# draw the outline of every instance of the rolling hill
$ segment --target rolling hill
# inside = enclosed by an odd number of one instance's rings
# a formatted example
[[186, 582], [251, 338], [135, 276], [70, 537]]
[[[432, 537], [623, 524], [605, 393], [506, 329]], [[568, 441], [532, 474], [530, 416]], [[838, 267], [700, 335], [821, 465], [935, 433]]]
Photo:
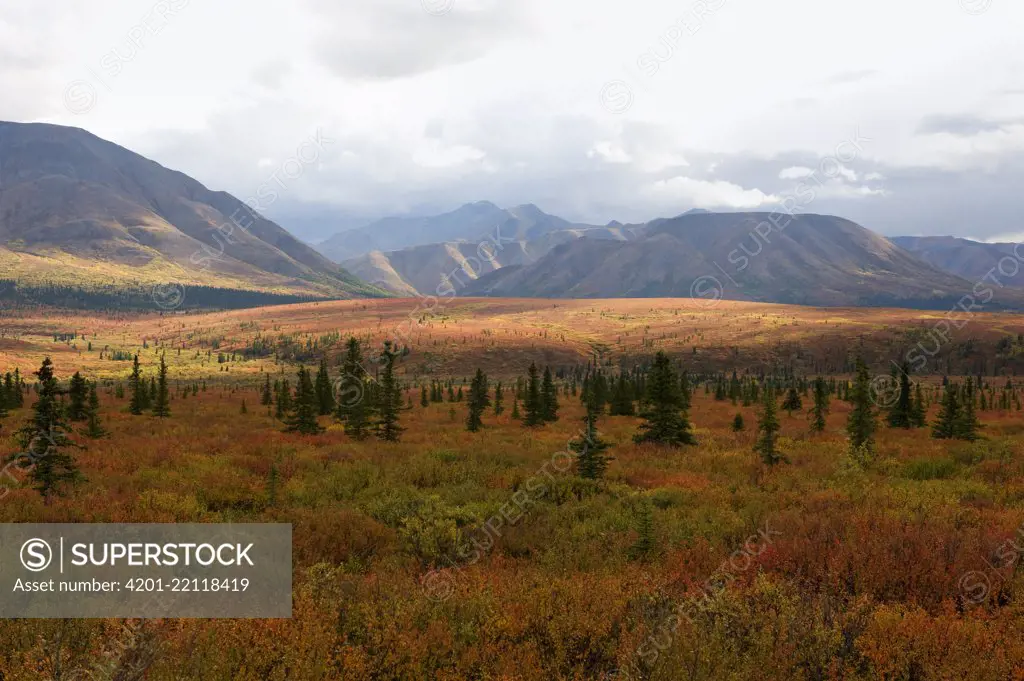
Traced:
[[0, 278], [27, 286], [67, 286], [87, 289], [138, 288], [166, 285], [264, 293], [307, 298], [347, 298], [385, 295], [378, 289], [364, 283], [228, 193], [211, 191], [195, 180], [79, 129], [49, 125], [0, 122]]

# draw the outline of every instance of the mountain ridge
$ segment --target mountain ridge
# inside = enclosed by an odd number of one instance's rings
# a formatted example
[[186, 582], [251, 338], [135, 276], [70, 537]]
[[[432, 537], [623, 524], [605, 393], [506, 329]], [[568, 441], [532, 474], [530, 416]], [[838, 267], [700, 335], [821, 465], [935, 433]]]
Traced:
[[[889, 240], [847, 219], [813, 214], [794, 215], [785, 229], [764, 230], [761, 226], [771, 226], [769, 213], [691, 213], [651, 222], [633, 239], [615, 243], [584, 238], [558, 245], [534, 263], [498, 270], [480, 277], [468, 286], [465, 295], [557, 298], [702, 297], [710, 284], [719, 298], [823, 306], [889, 306], [941, 308], [954, 305], [959, 298], [971, 291], [971, 282], [918, 259]], [[1018, 306], [1024, 303], [1024, 291], [1005, 296], [1004, 303]]]
[[385, 295], [381, 290], [365, 284], [227, 192], [211, 190], [190, 177], [81, 129], [38, 123], [0, 122], [0, 270], [5, 278], [32, 285], [73, 284], [85, 287], [107, 285], [112, 282], [129, 286], [173, 283], [321, 298], [346, 298]]
[[[993, 277], [1003, 286], [1024, 287], [1024, 267], [1020, 267], [1024, 259], [1024, 253], [1018, 258], [1019, 244], [1006, 242], [981, 242], [960, 237], [947, 236], [905, 237], [893, 237], [892, 241], [920, 259], [937, 267], [973, 282], [982, 281], [987, 277]], [[1014, 268], [1010, 271], [1000, 263], [1007, 257], [1011, 258], [1015, 264]]]
[[488, 200], [464, 204], [452, 211], [430, 216], [396, 216], [382, 218], [362, 227], [344, 231], [317, 245], [317, 249], [326, 257], [341, 263], [375, 252], [393, 252], [415, 247], [441, 243], [455, 243], [503, 239], [530, 240], [539, 238], [548, 233], [574, 228], [587, 229], [595, 226], [571, 222], [545, 212], [534, 204], [522, 204], [509, 208], [501, 208]]

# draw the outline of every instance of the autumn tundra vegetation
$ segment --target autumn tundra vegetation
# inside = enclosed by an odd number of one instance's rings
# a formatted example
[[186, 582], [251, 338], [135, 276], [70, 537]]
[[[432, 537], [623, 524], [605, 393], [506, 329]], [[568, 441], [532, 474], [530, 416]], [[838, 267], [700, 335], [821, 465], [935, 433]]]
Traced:
[[0, 679], [33, 679], [696, 679], [1024, 679], [1024, 509], [1023, 323], [1008, 315], [984, 315], [931, 347], [938, 313], [886, 310], [829, 310], [731, 302], [709, 310], [692, 301], [453, 301], [447, 309], [424, 312], [406, 300], [284, 306], [206, 315], [110, 315], [42, 310], [3, 310], [0, 319], [0, 518], [5, 522], [285, 522], [293, 524], [293, 618], [286, 620], [7, 620], [0, 622]]

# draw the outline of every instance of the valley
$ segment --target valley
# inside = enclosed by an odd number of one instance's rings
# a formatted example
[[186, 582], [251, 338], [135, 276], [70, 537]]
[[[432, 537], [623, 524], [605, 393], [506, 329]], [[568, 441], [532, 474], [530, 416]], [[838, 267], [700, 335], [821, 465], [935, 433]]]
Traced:
[[[1024, 323], [1013, 313], [976, 313], [910, 377], [921, 401], [926, 428], [888, 426], [898, 400], [884, 390], [893, 367], [951, 317], [942, 313], [893, 309], [832, 308], [666, 299], [569, 301], [454, 298], [426, 310], [423, 301], [393, 299], [322, 302], [214, 313], [138, 314], [7, 308], [0, 317], [0, 375], [16, 369], [29, 383], [43, 356], [51, 357], [61, 386], [78, 370], [98, 387], [100, 436], [72, 421], [69, 430], [83, 481], [46, 500], [30, 487], [26, 472], [9, 464], [3, 471], [0, 517], [4, 522], [285, 522], [293, 524], [294, 614], [289, 620], [0, 620], [0, 674], [16, 681], [92, 673], [103, 658], [117, 671], [141, 664], [147, 679], [493, 678], [498, 679], [676, 679], [680, 666], [706, 681], [730, 677], [875, 679], [923, 655], [941, 677], [1008, 678], [1022, 666], [1019, 554], [991, 562], [1024, 521], [1023, 379]], [[385, 441], [373, 428], [358, 438], [332, 413], [316, 417], [309, 433], [289, 432], [292, 418], [280, 405], [283, 380], [300, 387], [299, 366], [323, 364], [340, 406], [356, 384], [360, 402], [383, 389], [379, 349], [386, 338], [399, 342], [395, 371], [400, 391], [397, 440]], [[690, 447], [636, 441], [659, 352], [687, 382]], [[595, 419], [610, 460], [596, 478], [584, 472], [574, 445], [584, 432], [587, 388], [606, 378], [613, 387], [648, 380], [648, 393], [631, 393], [627, 415], [617, 391]], [[979, 440], [929, 437], [943, 410], [945, 382], [979, 386]], [[130, 367], [138, 355], [143, 385], [156, 382], [161, 359], [167, 363], [167, 415], [135, 410]], [[553, 373], [557, 416], [528, 428], [530, 364]], [[854, 458], [848, 442], [860, 384], [875, 428], [870, 460]], [[0, 423], [0, 448], [17, 453], [16, 431], [32, 416], [33, 387]], [[768, 390], [788, 394], [777, 414], [776, 461], [760, 454]], [[486, 370], [489, 398], [478, 433], [466, 429], [473, 398], [469, 378]], [[355, 385], [344, 356], [353, 337], [366, 357]], [[813, 427], [819, 375], [827, 401], [820, 432]]]
[[[211, 313], [141, 314], [38, 310], [0, 310], [0, 364], [30, 372], [41, 355], [51, 355], [64, 372], [81, 370], [102, 378], [124, 377], [136, 352], [153, 357], [164, 352], [190, 376], [216, 377], [229, 368], [233, 379], [251, 378], [274, 366], [275, 351], [284, 359], [306, 352], [315, 360], [324, 351], [320, 340], [330, 335], [332, 357], [350, 335], [375, 348], [389, 338], [411, 349], [398, 371], [403, 375], [469, 376], [478, 367], [495, 376], [521, 375], [532, 360], [560, 366], [592, 362], [612, 367], [635, 363], [663, 349], [691, 369], [848, 373], [855, 355], [876, 364], [927, 355], [926, 374], [1024, 373], [1023, 319], [1017, 314], [952, 309], [940, 312], [876, 308], [817, 308], [721, 300], [663, 299], [554, 300], [469, 298], [393, 299], [321, 302]], [[224, 367], [216, 355], [233, 353], [241, 360]], [[258, 345], [258, 356], [242, 357]], [[110, 360], [111, 352], [121, 352], [121, 360]]]

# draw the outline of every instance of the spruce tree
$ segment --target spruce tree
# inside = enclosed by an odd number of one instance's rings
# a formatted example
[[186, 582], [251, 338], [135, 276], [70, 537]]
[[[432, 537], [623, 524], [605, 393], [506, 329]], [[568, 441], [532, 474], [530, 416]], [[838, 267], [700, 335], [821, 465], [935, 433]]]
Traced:
[[89, 393], [87, 411], [87, 422], [86, 435], [94, 440], [105, 436], [107, 432], [103, 426], [99, 414], [99, 401], [97, 387], [95, 381], [89, 385]]
[[724, 376], [719, 375], [716, 382], [714, 396], [715, 401], [724, 401], [726, 398], [726, 389]]
[[275, 417], [280, 420], [285, 420], [292, 408], [292, 397], [290, 384], [286, 378], [277, 385], [277, 395]]
[[273, 403], [273, 395], [271, 387], [270, 376], [268, 372], [265, 376], [265, 381], [261, 393], [261, 405], [270, 407]]
[[692, 389], [691, 387], [688, 373], [684, 371], [681, 376], [680, 383], [680, 404], [682, 409], [688, 412], [690, 410], [692, 402]]
[[823, 432], [826, 426], [827, 418], [829, 411], [829, 398], [828, 389], [824, 379], [820, 376], [814, 381], [813, 396], [813, 405], [811, 413], [811, 432]]
[[920, 381], [915, 385], [914, 398], [912, 402], [910, 419], [912, 428], [921, 428], [926, 427], [927, 411]]
[[53, 496], [63, 495], [67, 486], [79, 482], [82, 478], [73, 456], [64, 450], [69, 447], [77, 447], [67, 438], [68, 426], [64, 423], [62, 409], [59, 402], [60, 388], [54, 375], [52, 361], [47, 357], [35, 374], [38, 380], [38, 398], [33, 407], [33, 415], [30, 421], [18, 431], [19, 442], [24, 451], [11, 457], [19, 467], [29, 469], [29, 477], [47, 504], [51, 503]]
[[286, 426], [285, 431], [311, 435], [319, 434], [323, 429], [319, 424], [317, 419], [319, 407], [314, 384], [307, 369], [303, 364], [298, 371], [296, 388], [292, 408], [285, 421]]
[[791, 417], [793, 412], [802, 410], [802, 400], [795, 386], [791, 386], [788, 390], [786, 397], [783, 402], [782, 408], [786, 410], [789, 416]]
[[371, 424], [373, 393], [374, 386], [356, 376], [348, 376], [345, 380], [350, 382], [351, 386], [349, 393], [351, 398], [343, 409], [340, 400], [336, 415], [343, 414], [345, 434], [354, 439], [361, 440], [368, 436], [371, 429]]
[[524, 404], [525, 416], [523, 422], [524, 427], [536, 427], [544, 424], [543, 411], [543, 404], [540, 385], [540, 380], [538, 370], [535, 364], [531, 363], [528, 371], [528, 375], [526, 391], [524, 398]]
[[504, 397], [503, 393], [504, 391], [502, 383], [498, 381], [495, 391], [495, 396], [493, 402], [493, 407], [495, 416], [499, 416], [503, 413], [504, 409], [503, 401]]
[[745, 425], [744, 418], [742, 413], [737, 413], [732, 421], [731, 428], [733, 432], [741, 432], [745, 429]]
[[847, 425], [847, 433], [850, 440], [850, 450], [855, 459], [862, 465], [868, 463], [873, 456], [874, 450], [874, 435], [876, 427], [876, 417], [872, 407], [870, 378], [867, 366], [862, 360], [858, 359], [856, 377], [853, 385], [848, 392], [852, 406]]
[[586, 408], [583, 433], [569, 442], [569, 449], [576, 454], [577, 473], [581, 477], [587, 479], [598, 479], [602, 478], [610, 460], [605, 453], [609, 448], [608, 444], [601, 438], [596, 429], [596, 424], [600, 411], [599, 397], [597, 387], [591, 385], [586, 388], [583, 395]]
[[167, 367], [164, 355], [161, 355], [157, 386], [154, 397], [153, 415], [162, 418], [166, 418], [170, 416], [169, 391], [167, 380]]
[[639, 416], [644, 420], [633, 440], [637, 443], [648, 442], [672, 446], [695, 445], [696, 441], [692, 433], [687, 411], [682, 408], [682, 397], [679, 383], [669, 358], [663, 351], [658, 351], [646, 382], [646, 395], [644, 409]]
[[420, 404], [422, 408], [427, 408], [430, 404], [430, 402], [426, 385], [425, 384], [421, 386], [421, 391]]
[[960, 412], [954, 424], [954, 438], [962, 440], [973, 441], [979, 439], [980, 424], [975, 411], [975, 391], [973, 379], [969, 377], [965, 382], [961, 404]]
[[10, 404], [13, 408], [18, 409], [24, 406], [24, 384], [21, 377], [19, 368], [15, 368], [13, 379], [13, 391], [14, 401]]
[[630, 548], [628, 552], [630, 560], [644, 560], [652, 556], [656, 552], [657, 546], [654, 527], [652, 503], [645, 498], [638, 506], [636, 520], [637, 540]]
[[68, 398], [67, 415], [69, 420], [74, 422], [87, 420], [87, 406], [89, 389], [87, 381], [82, 377], [80, 372], [76, 372], [71, 378], [68, 391]]
[[778, 451], [777, 446], [778, 435], [781, 428], [777, 415], [776, 406], [776, 399], [774, 390], [769, 388], [764, 391], [764, 401], [758, 424], [758, 435], [754, 449], [760, 456], [763, 463], [773, 466], [787, 459]]
[[619, 378], [615, 381], [610, 404], [610, 415], [617, 416], [631, 416], [635, 414], [635, 409], [633, 399], [632, 390], [626, 377], [623, 373], [620, 373]]
[[514, 420], [518, 420], [521, 419], [521, 415], [519, 409], [517, 396], [513, 392], [513, 405], [510, 417]]
[[0, 382], [0, 420], [8, 415], [10, 410], [14, 408], [14, 400], [12, 382], [12, 375], [7, 372], [3, 382]]
[[909, 366], [905, 363], [900, 370], [898, 379], [894, 374], [893, 378], [898, 381], [899, 386], [897, 398], [889, 410], [887, 419], [889, 427], [896, 428], [910, 429], [913, 425], [913, 396], [909, 376]]
[[[550, 368], [546, 367], [544, 372], [541, 390], [542, 420], [547, 423], [558, 421], [558, 412], [559, 406], [556, 386], [555, 386]], [[599, 399], [600, 395], [595, 385], [595, 399]]]
[[468, 405], [468, 414], [466, 427], [469, 432], [478, 432], [482, 426], [482, 416], [485, 410], [491, 403], [489, 396], [489, 389], [486, 375], [478, 368], [470, 386]]
[[322, 416], [330, 415], [334, 411], [336, 406], [334, 395], [334, 390], [329, 373], [326, 356], [321, 359], [315, 383], [315, 390], [318, 406], [318, 414]]
[[953, 439], [957, 433], [957, 424], [961, 421], [960, 406], [956, 386], [950, 382], [945, 385], [944, 392], [936, 422], [932, 425], [932, 437], [936, 439]]
[[382, 356], [384, 367], [381, 373], [379, 403], [377, 404], [378, 418], [376, 425], [376, 431], [379, 439], [390, 442], [398, 442], [403, 429], [398, 423], [402, 400], [401, 391], [394, 373], [394, 366], [398, 353], [394, 348], [391, 341], [385, 341]]
[[145, 380], [142, 376], [138, 355], [134, 355], [132, 372], [128, 380], [131, 396], [129, 410], [131, 414], [137, 416], [142, 415], [146, 407], [148, 400], [145, 394], [146, 390]]
[[346, 352], [342, 365], [343, 376], [336, 404], [335, 418], [344, 423], [345, 434], [354, 439], [361, 440], [367, 436], [369, 429], [369, 402], [370, 392], [366, 382], [363, 378], [364, 370], [362, 365], [363, 359], [360, 342], [356, 337], [350, 337], [346, 344]]
[[741, 395], [741, 385], [736, 371], [734, 370], [730, 379], [729, 390], [729, 397], [734, 407], [738, 402]]

